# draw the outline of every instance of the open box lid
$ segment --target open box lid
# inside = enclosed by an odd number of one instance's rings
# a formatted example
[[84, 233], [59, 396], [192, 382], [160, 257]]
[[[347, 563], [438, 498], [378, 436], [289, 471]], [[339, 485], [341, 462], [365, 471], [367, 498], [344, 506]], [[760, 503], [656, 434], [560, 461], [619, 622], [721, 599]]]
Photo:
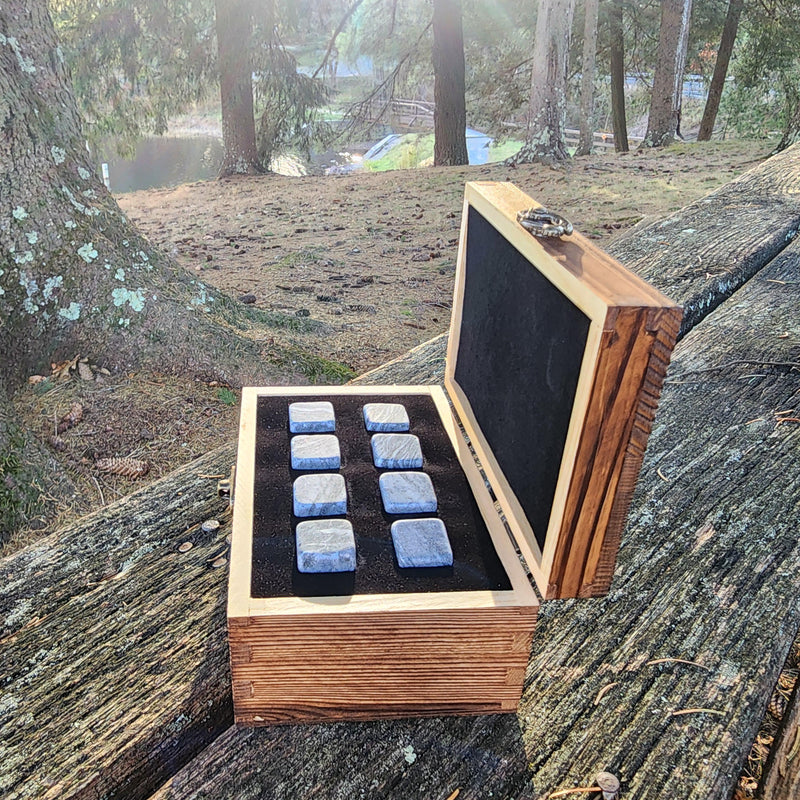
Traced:
[[601, 595], [608, 591], [622, 532], [669, 359], [682, 317], [682, 309], [578, 234], [554, 239], [537, 239], [517, 222], [517, 212], [541, 205], [509, 183], [473, 182], [466, 185], [445, 380], [445, 386], [497, 498], [509, 526], [542, 594], [547, 598]]

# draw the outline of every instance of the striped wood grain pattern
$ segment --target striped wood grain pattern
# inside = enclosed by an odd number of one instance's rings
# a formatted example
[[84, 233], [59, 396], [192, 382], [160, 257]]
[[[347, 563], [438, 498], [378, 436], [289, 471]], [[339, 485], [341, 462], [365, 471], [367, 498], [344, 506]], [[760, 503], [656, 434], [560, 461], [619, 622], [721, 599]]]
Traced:
[[608, 590], [625, 517], [635, 485], [671, 350], [681, 318], [680, 309], [674, 308], [655, 313], [650, 309], [611, 309], [613, 320], [606, 328], [598, 357], [589, 405], [583, 426], [571, 484], [558, 537], [547, 597], [599, 596]]
[[537, 610], [536, 606], [512, 608], [457, 609], [407, 612], [391, 607], [382, 612], [305, 616], [270, 615], [228, 619], [236, 723], [256, 725], [311, 721], [508, 712], [515, 711], [521, 692]]

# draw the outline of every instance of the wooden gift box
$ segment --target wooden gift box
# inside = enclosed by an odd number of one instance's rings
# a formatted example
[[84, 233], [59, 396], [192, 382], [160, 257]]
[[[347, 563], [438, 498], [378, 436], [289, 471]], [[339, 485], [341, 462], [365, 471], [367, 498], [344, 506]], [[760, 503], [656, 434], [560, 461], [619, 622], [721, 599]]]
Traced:
[[[235, 722], [248, 724], [514, 711], [519, 699], [539, 602], [514, 545], [524, 557], [539, 592], [545, 598], [598, 596], [608, 590], [621, 534], [682, 310], [579, 235], [537, 240], [517, 222], [517, 212], [538, 205], [511, 184], [469, 183], [466, 188], [444, 388], [436, 386], [269, 387], [244, 389], [236, 476], [228, 613]], [[298, 474], [289, 468], [288, 403], [318, 398], [333, 402], [358, 561], [355, 572], [309, 576], [297, 572], [290, 487]], [[366, 402], [402, 402], [407, 408], [439, 500], [438, 515], [448, 527], [454, 556], [453, 567], [404, 570], [396, 566], [389, 529], [392, 520], [379, 505], [378, 480], [360, 410]]]

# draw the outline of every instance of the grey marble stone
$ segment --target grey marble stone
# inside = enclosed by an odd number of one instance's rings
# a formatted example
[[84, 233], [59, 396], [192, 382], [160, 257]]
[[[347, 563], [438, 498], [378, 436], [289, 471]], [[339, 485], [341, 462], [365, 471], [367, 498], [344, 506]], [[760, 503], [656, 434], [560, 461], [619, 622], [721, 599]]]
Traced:
[[302, 470], [316, 470], [339, 469], [341, 465], [341, 459], [339, 442], [336, 436], [329, 434], [322, 434], [318, 435], [302, 435], [294, 436], [291, 440], [291, 465], [293, 469]]
[[392, 523], [391, 532], [396, 556], [400, 567], [432, 567], [451, 566], [453, 562], [452, 550], [444, 523], [438, 518], [399, 520]]
[[295, 481], [293, 487], [293, 504], [295, 517], [307, 517], [333, 516], [347, 513], [347, 503], [345, 483], [343, 476], [337, 473], [323, 473], [299, 476]]
[[310, 433], [331, 432], [335, 430], [335, 418], [332, 403], [325, 401], [315, 401], [313, 402], [297, 402], [289, 404], [289, 425], [291, 433]]
[[385, 510], [390, 514], [401, 514], [429, 513], [437, 511], [437, 499], [431, 479], [425, 472], [388, 472], [382, 474], [379, 479], [380, 492]]
[[355, 540], [352, 526], [349, 521], [338, 519], [323, 519], [300, 522], [296, 528], [296, 546], [298, 571], [305, 573], [320, 573], [354, 571], [356, 564]]
[[401, 432], [409, 430], [410, 422], [406, 409], [402, 404], [388, 403], [370, 403], [363, 406], [363, 413], [367, 431], [375, 432]]
[[420, 469], [423, 465], [423, 458], [418, 437], [411, 434], [379, 433], [372, 436], [371, 443], [375, 467], [389, 469]]

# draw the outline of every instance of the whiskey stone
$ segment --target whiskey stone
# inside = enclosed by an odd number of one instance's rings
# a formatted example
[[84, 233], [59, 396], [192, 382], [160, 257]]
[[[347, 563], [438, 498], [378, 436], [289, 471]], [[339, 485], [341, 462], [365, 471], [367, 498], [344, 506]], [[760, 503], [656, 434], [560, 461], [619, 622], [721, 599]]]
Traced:
[[386, 512], [390, 514], [410, 514], [435, 512], [437, 508], [437, 500], [431, 478], [424, 472], [388, 472], [381, 475], [379, 481], [381, 495]]
[[439, 518], [399, 520], [392, 524], [391, 532], [398, 564], [401, 568], [416, 567], [432, 567], [451, 566], [453, 562], [452, 550], [444, 523]]
[[332, 403], [325, 401], [315, 401], [313, 402], [297, 402], [289, 404], [289, 425], [291, 433], [310, 433], [331, 432], [335, 430], [335, 418]]
[[370, 403], [363, 406], [363, 413], [367, 431], [375, 432], [401, 432], [409, 430], [410, 423], [406, 408], [401, 404], [379, 403]]
[[320, 435], [299, 435], [291, 438], [291, 465], [294, 470], [317, 470], [340, 469], [341, 461], [339, 442], [336, 436], [328, 434]]
[[418, 437], [411, 434], [379, 433], [372, 436], [371, 443], [375, 467], [387, 469], [420, 469], [423, 465], [423, 458]]
[[339, 519], [308, 520], [300, 523], [296, 527], [297, 564], [299, 572], [310, 573], [343, 572], [355, 570], [356, 561], [355, 542], [352, 525], [349, 521]]
[[293, 504], [295, 517], [307, 517], [333, 516], [347, 513], [347, 504], [345, 482], [343, 476], [337, 473], [324, 473], [320, 474], [304, 475], [296, 479], [293, 485]]

